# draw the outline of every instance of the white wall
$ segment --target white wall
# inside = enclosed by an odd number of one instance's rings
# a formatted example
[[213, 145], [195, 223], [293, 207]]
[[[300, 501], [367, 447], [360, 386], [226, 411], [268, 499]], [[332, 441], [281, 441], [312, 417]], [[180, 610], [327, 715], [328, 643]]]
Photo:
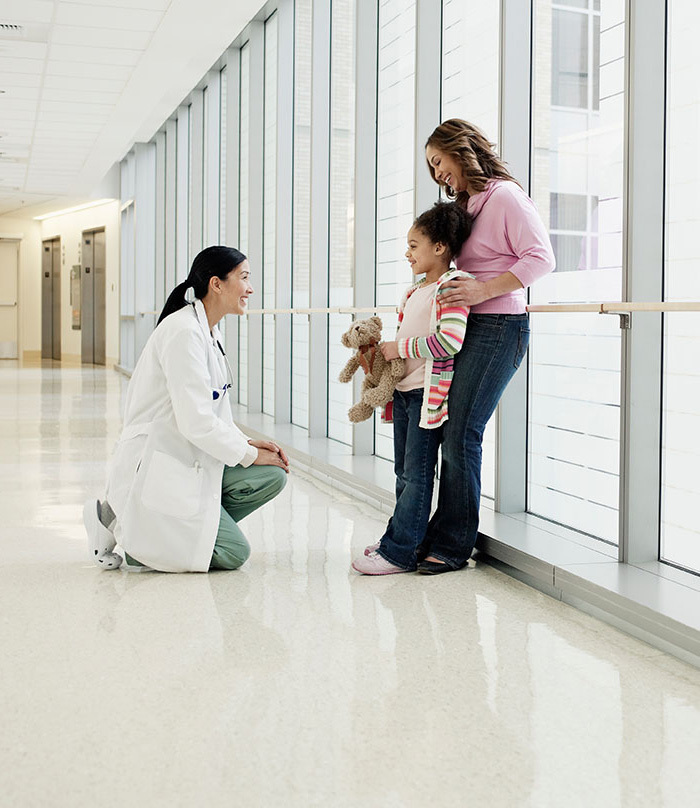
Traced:
[[2, 216], [0, 220], [0, 237], [20, 237], [18, 305], [18, 321], [19, 325], [18, 348], [20, 357], [26, 351], [41, 351], [41, 228], [39, 223], [33, 220], [16, 217]]
[[[61, 343], [62, 355], [81, 357], [81, 331], [71, 329], [70, 284], [70, 268], [81, 261], [82, 231], [104, 227], [106, 247], [106, 362], [109, 367], [119, 361], [119, 276], [120, 254], [119, 217], [119, 202], [115, 200], [92, 208], [42, 220], [39, 241], [57, 236], [61, 238], [62, 265], [61, 270]], [[37, 314], [39, 325], [37, 332], [38, 347], [40, 350], [40, 296], [39, 292]], [[40, 276], [37, 271], [37, 283]]]

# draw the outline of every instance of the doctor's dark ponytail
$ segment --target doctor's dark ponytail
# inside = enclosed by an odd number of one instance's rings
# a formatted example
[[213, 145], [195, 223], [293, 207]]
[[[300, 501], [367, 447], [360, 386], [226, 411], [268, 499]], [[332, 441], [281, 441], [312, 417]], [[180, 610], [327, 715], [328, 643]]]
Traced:
[[185, 297], [185, 292], [191, 286], [195, 297], [201, 300], [206, 296], [209, 286], [210, 279], [215, 276], [223, 280], [245, 260], [246, 256], [235, 248], [224, 246], [211, 246], [201, 251], [194, 259], [187, 279], [175, 287], [168, 298], [158, 320], [157, 326], [169, 315], [185, 307], [188, 302]]

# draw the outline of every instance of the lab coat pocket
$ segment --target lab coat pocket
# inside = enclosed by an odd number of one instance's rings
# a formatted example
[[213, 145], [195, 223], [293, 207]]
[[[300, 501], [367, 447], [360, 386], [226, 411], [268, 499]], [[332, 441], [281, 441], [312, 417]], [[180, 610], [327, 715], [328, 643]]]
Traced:
[[200, 508], [203, 476], [202, 468], [198, 462], [189, 465], [170, 455], [154, 449], [145, 477], [141, 494], [142, 504], [151, 509], [178, 519], [189, 519], [195, 516]]

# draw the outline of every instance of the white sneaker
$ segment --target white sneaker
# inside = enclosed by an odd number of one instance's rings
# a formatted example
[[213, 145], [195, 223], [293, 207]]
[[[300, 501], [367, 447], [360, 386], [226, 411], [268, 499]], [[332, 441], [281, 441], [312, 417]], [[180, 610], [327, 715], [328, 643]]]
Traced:
[[101, 505], [98, 499], [90, 499], [84, 504], [83, 519], [88, 537], [88, 544], [91, 560], [104, 569], [117, 569], [122, 563], [122, 557], [113, 552], [116, 542], [113, 532], [103, 525], [99, 520]]
[[361, 573], [367, 575], [384, 575], [402, 573], [408, 572], [408, 570], [395, 565], [386, 560], [375, 551], [355, 559], [352, 563], [352, 568]]
[[122, 556], [117, 553], [109, 552], [96, 559], [96, 564], [106, 570], [118, 569], [121, 565], [123, 561]]
[[380, 546], [380, 542], [377, 542], [373, 544], [366, 547], [364, 551], [364, 555], [367, 556], [374, 552], [378, 550]]

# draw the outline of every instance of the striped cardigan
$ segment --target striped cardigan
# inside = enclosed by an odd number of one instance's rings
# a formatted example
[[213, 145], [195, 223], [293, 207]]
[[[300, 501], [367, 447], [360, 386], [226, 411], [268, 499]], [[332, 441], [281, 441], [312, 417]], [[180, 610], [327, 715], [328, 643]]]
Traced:
[[[448, 419], [448, 396], [454, 373], [454, 356], [462, 347], [466, 330], [469, 307], [445, 305], [441, 303], [439, 291], [443, 285], [458, 277], [474, 277], [468, 273], [452, 268], [440, 277], [433, 298], [430, 317], [430, 336], [398, 340], [398, 354], [402, 358], [426, 358], [423, 402], [419, 426], [426, 429], [437, 428]], [[422, 280], [409, 288], [402, 299], [399, 309], [399, 327], [403, 319], [404, 310], [409, 297], [426, 282]], [[389, 424], [393, 419], [393, 402], [389, 401], [383, 412], [381, 419]]]

